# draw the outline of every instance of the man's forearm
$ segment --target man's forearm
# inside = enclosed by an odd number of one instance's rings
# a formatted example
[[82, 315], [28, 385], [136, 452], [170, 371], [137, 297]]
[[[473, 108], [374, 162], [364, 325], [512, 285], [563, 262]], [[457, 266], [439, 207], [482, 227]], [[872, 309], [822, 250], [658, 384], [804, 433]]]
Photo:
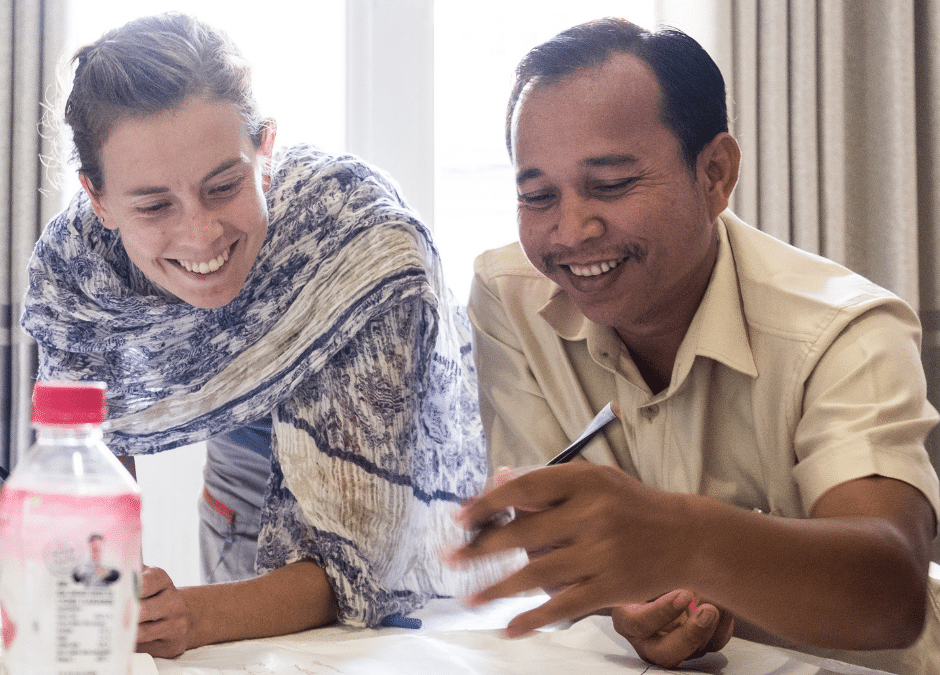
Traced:
[[823, 647], [847, 649], [873, 649], [906, 647], [921, 631], [926, 601], [926, 564], [919, 553], [889, 519], [872, 517], [817, 518], [801, 520], [770, 517], [698, 500], [689, 524], [689, 553], [678, 586], [697, 589], [708, 600], [733, 609], [735, 613], [774, 635]]

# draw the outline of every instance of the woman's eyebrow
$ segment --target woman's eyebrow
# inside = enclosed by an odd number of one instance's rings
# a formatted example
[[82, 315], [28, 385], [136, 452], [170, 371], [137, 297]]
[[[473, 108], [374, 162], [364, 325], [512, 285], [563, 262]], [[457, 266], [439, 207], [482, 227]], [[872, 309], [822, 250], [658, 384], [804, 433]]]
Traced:
[[129, 196], [146, 196], [165, 193], [169, 191], [168, 188], [155, 186], [151, 187], [146, 187], [134, 188], [127, 190], [125, 194]]
[[239, 164], [248, 164], [248, 160], [245, 158], [240, 156], [225, 161], [215, 168], [206, 174], [202, 180], [203, 183]]
[[[237, 165], [247, 163], [243, 157], [235, 157], [224, 161], [205, 175], [202, 180], [203, 183]], [[125, 194], [129, 196], [146, 196], [165, 193], [169, 192], [169, 188], [165, 186], [143, 186], [127, 190]]]

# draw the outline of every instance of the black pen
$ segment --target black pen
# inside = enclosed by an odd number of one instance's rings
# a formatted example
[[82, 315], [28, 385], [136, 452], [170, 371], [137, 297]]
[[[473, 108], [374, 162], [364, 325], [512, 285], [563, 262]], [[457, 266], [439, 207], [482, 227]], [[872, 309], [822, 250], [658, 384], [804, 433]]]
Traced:
[[[569, 462], [579, 454], [601, 429], [618, 416], [619, 409], [615, 411], [615, 405], [611, 402], [606, 405], [591, 421], [579, 437], [560, 453], [547, 462], [546, 466], [551, 466]], [[482, 538], [492, 531], [506, 524], [512, 520], [512, 513], [504, 512], [483, 524], [474, 535], [468, 545], [472, 547], [477, 545]]]
[[580, 452], [593, 438], [599, 431], [617, 416], [612, 402], [606, 405], [593, 419], [578, 438], [564, 450], [549, 461], [546, 466], [550, 466], [565, 463], [577, 456]]

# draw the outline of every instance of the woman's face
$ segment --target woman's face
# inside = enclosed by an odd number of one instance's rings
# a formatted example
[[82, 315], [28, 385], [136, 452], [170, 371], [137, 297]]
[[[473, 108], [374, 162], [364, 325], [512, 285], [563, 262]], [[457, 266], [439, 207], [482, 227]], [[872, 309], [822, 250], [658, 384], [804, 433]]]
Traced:
[[274, 126], [267, 129], [260, 148], [254, 146], [237, 106], [233, 102], [188, 98], [180, 107], [160, 114], [125, 118], [116, 124], [100, 150], [103, 189], [98, 193], [82, 175], [82, 184], [90, 196], [96, 213], [106, 228], [119, 230], [125, 250], [133, 263], [154, 283], [185, 302], [200, 308], [219, 308], [229, 303], [239, 294], [258, 255], [267, 232], [268, 218], [264, 191], [267, 187], [266, 160], [270, 158], [274, 137]]

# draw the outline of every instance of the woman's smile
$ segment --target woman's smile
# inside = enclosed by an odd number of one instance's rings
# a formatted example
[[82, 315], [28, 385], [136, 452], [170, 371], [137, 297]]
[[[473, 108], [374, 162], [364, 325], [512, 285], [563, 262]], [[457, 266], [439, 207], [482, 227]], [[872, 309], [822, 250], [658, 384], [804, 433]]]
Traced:
[[230, 247], [225, 249], [217, 256], [206, 261], [198, 262], [198, 261], [178, 259], [172, 260], [189, 272], [204, 276], [215, 273], [221, 269], [229, 259], [231, 253], [237, 244], [234, 244]]

